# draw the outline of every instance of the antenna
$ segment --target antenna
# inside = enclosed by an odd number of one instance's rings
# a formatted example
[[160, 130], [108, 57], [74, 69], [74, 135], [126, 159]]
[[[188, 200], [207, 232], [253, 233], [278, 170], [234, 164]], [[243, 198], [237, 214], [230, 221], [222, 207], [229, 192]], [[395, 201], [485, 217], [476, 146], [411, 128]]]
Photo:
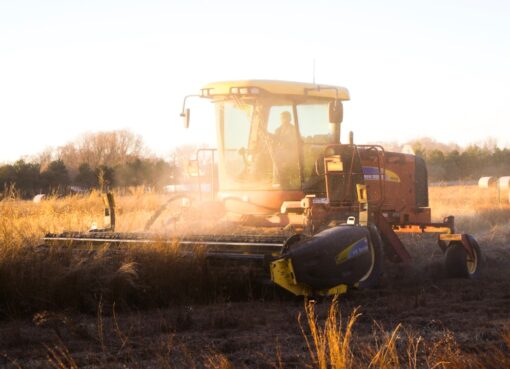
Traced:
[[313, 84], [315, 84], [315, 69], [316, 61], [314, 57], [313, 62]]

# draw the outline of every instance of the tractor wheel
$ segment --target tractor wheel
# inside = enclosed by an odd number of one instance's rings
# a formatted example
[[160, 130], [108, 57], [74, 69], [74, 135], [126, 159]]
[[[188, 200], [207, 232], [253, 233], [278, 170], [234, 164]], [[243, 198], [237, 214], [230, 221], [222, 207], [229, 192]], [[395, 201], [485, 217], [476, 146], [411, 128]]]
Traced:
[[467, 235], [467, 239], [474, 252], [474, 258], [470, 257], [461, 242], [451, 242], [447, 248], [445, 254], [445, 263], [447, 275], [452, 278], [466, 278], [475, 279], [479, 277], [481, 264], [481, 253], [480, 248], [475, 238], [470, 235]]
[[370, 237], [370, 251], [372, 255], [372, 262], [370, 268], [366, 274], [359, 280], [358, 285], [359, 288], [370, 288], [378, 286], [383, 272], [383, 261], [382, 240], [379, 233], [378, 228], [372, 224], [368, 226]]

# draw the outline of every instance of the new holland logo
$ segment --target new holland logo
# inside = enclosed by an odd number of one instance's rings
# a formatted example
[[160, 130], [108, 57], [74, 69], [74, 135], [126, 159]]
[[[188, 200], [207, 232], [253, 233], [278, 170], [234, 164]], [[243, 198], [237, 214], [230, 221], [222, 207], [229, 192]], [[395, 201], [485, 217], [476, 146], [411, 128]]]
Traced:
[[368, 252], [369, 248], [368, 240], [365, 236], [364, 238], [360, 239], [349, 246], [342, 251], [335, 257], [335, 261], [337, 265], [338, 265], [350, 259], [355, 258], [359, 256]]
[[400, 183], [400, 177], [394, 172], [389, 170], [385, 170], [385, 174], [384, 176], [381, 175], [380, 168], [376, 167], [363, 167], [362, 170], [363, 168], [364, 179], [370, 181], [376, 181], [380, 180], [381, 176], [382, 176], [383, 180], [390, 182]]

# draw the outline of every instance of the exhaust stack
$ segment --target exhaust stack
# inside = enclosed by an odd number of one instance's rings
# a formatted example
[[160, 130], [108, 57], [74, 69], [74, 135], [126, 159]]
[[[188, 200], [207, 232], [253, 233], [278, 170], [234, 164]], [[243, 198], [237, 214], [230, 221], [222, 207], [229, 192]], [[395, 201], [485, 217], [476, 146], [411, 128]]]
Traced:
[[332, 141], [331, 144], [340, 144], [340, 132], [341, 124], [343, 120], [343, 106], [341, 100], [335, 100], [329, 103], [329, 109], [330, 133]]

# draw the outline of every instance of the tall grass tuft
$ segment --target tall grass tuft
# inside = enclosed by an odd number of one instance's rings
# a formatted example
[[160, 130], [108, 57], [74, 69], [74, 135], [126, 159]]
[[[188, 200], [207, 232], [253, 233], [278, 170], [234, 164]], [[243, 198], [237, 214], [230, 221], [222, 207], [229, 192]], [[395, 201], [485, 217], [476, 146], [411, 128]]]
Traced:
[[316, 368], [321, 369], [338, 369], [351, 368], [353, 357], [350, 346], [353, 326], [360, 315], [356, 309], [352, 312], [346, 324], [345, 328], [343, 328], [341, 319], [339, 319], [337, 299], [334, 299], [329, 310], [328, 315], [323, 327], [318, 323], [315, 311], [315, 300], [305, 301], [305, 309], [308, 325], [310, 332], [311, 342], [301, 325], [302, 332], [306, 342], [312, 361]]
[[[448, 369], [487, 368], [498, 367], [493, 365], [498, 362], [502, 364], [501, 368], [506, 367], [510, 364], [510, 356], [508, 352], [496, 348], [488, 354], [476, 355], [463, 353], [456, 342], [452, 333], [447, 331], [436, 340], [426, 341], [420, 336], [408, 331], [400, 324], [388, 332], [381, 326], [375, 323], [372, 335], [372, 340], [356, 336], [355, 324], [361, 315], [359, 307], [353, 310], [345, 322], [341, 318], [337, 298], [332, 303], [322, 324], [316, 312], [316, 303], [312, 301], [305, 302], [305, 310], [307, 325], [303, 325], [299, 317], [300, 327], [310, 355], [311, 367], [318, 369], [359, 369], [363, 368], [386, 369]], [[510, 336], [504, 332], [503, 339], [510, 345]]]

